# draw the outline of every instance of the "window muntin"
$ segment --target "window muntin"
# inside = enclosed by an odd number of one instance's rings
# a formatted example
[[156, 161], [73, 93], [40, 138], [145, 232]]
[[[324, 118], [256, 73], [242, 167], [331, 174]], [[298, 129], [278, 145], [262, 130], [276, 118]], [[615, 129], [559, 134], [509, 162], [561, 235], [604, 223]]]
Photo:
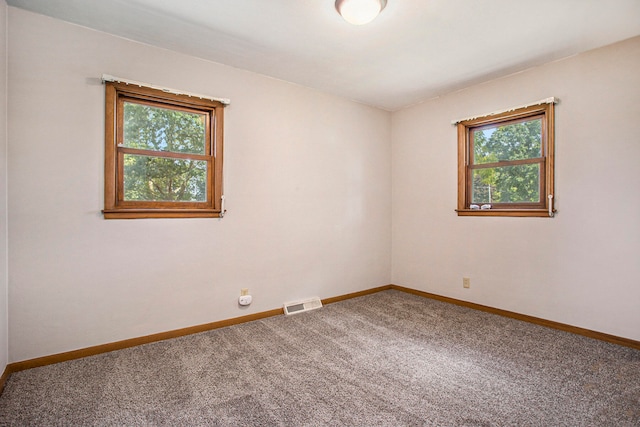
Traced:
[[222, 180], [222, 118], [223, 104], [205, 99], [168, 93], [155, 89], [108, 82], [106, 88], [105, 204], [104, 218], [185, 217], [219, 217], [221, 212]]
[[458, 215], [517, 216], [549, 216], [549, 204], [553, 202], [548, 196], [553, 194], [553, 103], [516, 109], [508, 112], [475, 119], [466, 120], [458, 123], [459, 154], [458, 189]]

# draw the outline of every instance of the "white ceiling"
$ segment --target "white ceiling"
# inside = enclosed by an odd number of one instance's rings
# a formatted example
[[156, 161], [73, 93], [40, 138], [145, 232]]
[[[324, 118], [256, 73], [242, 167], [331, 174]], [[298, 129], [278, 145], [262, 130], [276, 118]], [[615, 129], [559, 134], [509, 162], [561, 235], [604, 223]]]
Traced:
[[300, 84], [388, 110], [395, 110], [451, 91], [632, 37], [640, 35], [640, 0], [388, 0], [387, 6], [376, 20], [366, 26], [351, 26], [337, 14], [332, 0], [8, 0], [8, 4], [120, 36]]

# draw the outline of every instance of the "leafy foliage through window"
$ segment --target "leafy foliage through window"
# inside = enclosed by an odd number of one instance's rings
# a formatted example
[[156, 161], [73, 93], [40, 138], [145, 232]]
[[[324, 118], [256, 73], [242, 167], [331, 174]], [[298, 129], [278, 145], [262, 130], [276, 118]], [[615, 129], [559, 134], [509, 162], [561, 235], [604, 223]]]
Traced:
[[105, 183], [105, 218], [170, 217], [219, 217], [221, 210], [222, 126], [222, 104], [214, 101], [167, 93], [159, 90], [116, 83], [107, 83]]
[[548, 215], [549, 205], [553, 201], [548, 196], [553, 194], [553, 104], [549, 103], [515, 110], [508, 112], [458, 123], [459, 153], [459, 181], [458, 214], [465, 215], [541, 216]]
[[[172, 201], [206, 201], [206, 182], [207, 162], [196, 158], [178, 159], [132, 154], [124, 154], [124, 200]], [[205, 127], [207, 123], [206, 115], [155, 107], [129, 102], [124, 102], [124, 147], [170, 153], [187, 153], [205, 155]]]

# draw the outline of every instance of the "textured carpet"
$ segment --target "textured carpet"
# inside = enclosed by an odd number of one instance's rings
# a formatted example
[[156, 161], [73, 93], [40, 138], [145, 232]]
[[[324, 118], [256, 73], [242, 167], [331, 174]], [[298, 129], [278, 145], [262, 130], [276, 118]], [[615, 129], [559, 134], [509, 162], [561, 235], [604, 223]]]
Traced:
[[313, 426], [640, 426], [640, 351], [598, 341], [396, 291], [386, 291], [322, 307], [318, 310], [288, 317], [280, 316], [217, 330], [12, 374], [0, 399], [0, 425], [105, 425]]

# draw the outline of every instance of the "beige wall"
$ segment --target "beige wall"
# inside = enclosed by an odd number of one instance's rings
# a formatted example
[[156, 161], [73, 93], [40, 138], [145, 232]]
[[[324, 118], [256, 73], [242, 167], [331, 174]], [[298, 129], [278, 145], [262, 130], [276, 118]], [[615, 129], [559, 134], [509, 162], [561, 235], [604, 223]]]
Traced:
[[[390, 113], [273, 79], [115, 37], [9, 7], [9, 181], [11, 238], [9, 246], [10, 320], [10, 362], [17, 361], [278, 308], [283, 302], [313, 296], [330, 297], [390, 283]], [[103, 206], [104, 90], [98, 78], [104, 73], [198, 93], [232, 99], [225, 113], [225, 189], [228, 213], [223, 219], [104, 220], [100, 212]], [[255, 302], [247, 309], [239, 309], [237, 301], [241, 287], [249, 287]]]
[[7, 163], [7, 112], [6, 108], [7, 100], [6, 72], [7, 56], [6, 46], [7, 42], [7, 6], [5, 0], [0, 0], [0, 376], [3, 373], [8, 362], [8, 312], [7, 299], [8, 295], [7, 274]]
[[[441, 97], [394, 114], [392, 119], [393, 185], [393, 246], [392, 279], [394, 283], [418, 289], [633, 339], [640, 341], [640, 210], [638, 161], [640, 154], [640, 41], [639, 37], [630, 40]], [[457, 217], [454, 211], [456, 204], [456, 130], [451, 124], [452, 120], [517, 106], [551, 96], [561, 99], [556, 109], [556, 206], [559, 212], [554, 219], [527, 218]], [[471, 289], [462, 289], [462, 276], [471, 277]]]

